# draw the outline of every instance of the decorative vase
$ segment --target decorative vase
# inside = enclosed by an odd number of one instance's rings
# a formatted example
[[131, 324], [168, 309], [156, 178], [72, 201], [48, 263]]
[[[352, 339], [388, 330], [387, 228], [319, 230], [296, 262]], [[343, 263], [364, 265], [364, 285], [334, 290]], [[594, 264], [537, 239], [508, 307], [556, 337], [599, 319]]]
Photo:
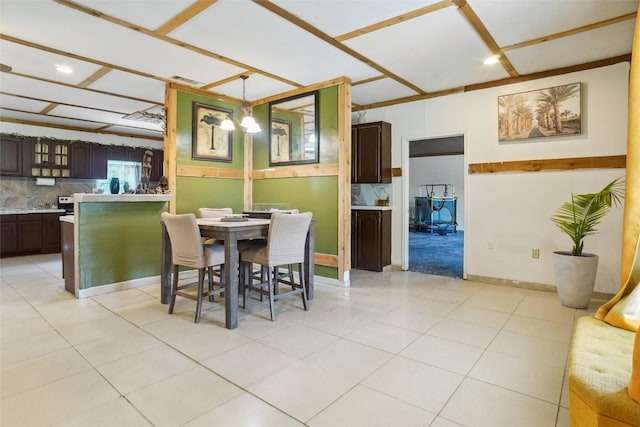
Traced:
[[581, 256], [575, 256], [570, 253], [572, 252], [560, 251], [553, 252], [553, 265], [556, 282], [557, 290], [562, 305], [574, 308], [587, 308], [594, 288], [596, 277], [598, 261], [598, 256], [594, 254], [589, 254], [585, 253]]
[[118, 194], [120, 189], [120, 187], [119, 178], [115, 177], [113, 177], [110, 182], [110, 190], [111, 194]]

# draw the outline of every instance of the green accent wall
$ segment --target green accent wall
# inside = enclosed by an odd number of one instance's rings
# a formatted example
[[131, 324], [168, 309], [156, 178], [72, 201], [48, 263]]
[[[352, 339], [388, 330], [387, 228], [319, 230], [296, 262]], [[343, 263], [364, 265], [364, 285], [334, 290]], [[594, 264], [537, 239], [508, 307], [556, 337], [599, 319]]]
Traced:
[[[241, 114], [240, 106], [213, 98], [177, 91], [177, 112], [176, 160], [178, 165], [184, 165], [200, 167], [210, 167], [243, 170], [244, 166], [244, 136], [238, 125], [232, 135], [232, 162], [205, 161], [192, 159], [192, 119], [194, 102], [233, 110], [234, 117], [238, 118]], [[241, 212], [243, 208], [243, 179], [238, 179], [203, 177], [178, 177], [176, 183], [176, 213], [192, 213], [197, 214], [197, 209], [201, 207], [209, 207], [214, 208], [231, 207], [234, 212]]]
[[[316, 222], [315, 252], [337, 255], [338, 235], [338, 176], [322, 177], [302, 177], [267, 179], [258, 179], [253, 181], [252, 203], [285, 203], [302, 211], [311, 211]], [[235, 212], [241, 212], [243, 204], [243, 181], [233, 179], [186, 177], [178, 177], [177, 184], [176, 213], [196, 213], [199, 207], [232, 207]], [[204, 166], [222, 168], [243, 169], [243, 135], [238, 126], [233, 136], [233, 159], [231, 163], [199, 161], [191, 159], [192, 142], [192, 102], [197, 102], [232, 109], [237, 119], [241, 114], [240, 107], [226, 102], [185, 92], [178, 92], [177, 101], [178, 106], [177, 137], [177, 165]], [[337, 164], [339, 151], [338, 130], [338, 85], [319, 90], [319, 164]], [[268, 103], [253, 107], [253, 116], [263, 129], [260, 133], [253, 135], [253, 170], [269, 169], [268, 135]], [[333, 278], [339, 277], [337, 268], [316, 265], [315, 270], [317, 275]]]
[[78, 211], [75, 216], [77, 222], [75, 230], [78, 235], [77, 255], [79, 259], [79, 278], [78, 289], [84, 289], [136, 279], [160, 275], [161, 243], [160, 221], [162, 212], [167, 211], [168, 202], [78, 202]]
[[240, 213], [243, 209], [243, 203], [242, 196], [244, 189], [243, 184], [243, 180], [235, 179], [211, 178], [185, 177], [178, 177], [177, 181], [177, 185], [179, 197], [177, 198], [178, 202], [176, 213], [180, 214], [185, 213], [193, 213], [197, 215], [197, 210], [202, 207], [217, 208], [231, 207], [235, 213]]
[[[338, 249], [338, 176], [326, 177], [302, 177], [263, 179], [253, 181], [252, 203], [284, 203], [303, 212], [311, 211], [316, 222], [315, 231], [315, 252], [337, 255]], [[338, 130], [338, 85], [318, 90], [319, 104], [320, 164], [337, 164], [339, 151]], [[253, 137], [253, 165], [256, 170], [269, 168], [268, 133], [263, 132]], [[268, 103], [254, 107], [254, 117], [261, 123], [268, 123]], [[338, 278], [338, 268], [315, 265], [316, 275], [333, 278]]]

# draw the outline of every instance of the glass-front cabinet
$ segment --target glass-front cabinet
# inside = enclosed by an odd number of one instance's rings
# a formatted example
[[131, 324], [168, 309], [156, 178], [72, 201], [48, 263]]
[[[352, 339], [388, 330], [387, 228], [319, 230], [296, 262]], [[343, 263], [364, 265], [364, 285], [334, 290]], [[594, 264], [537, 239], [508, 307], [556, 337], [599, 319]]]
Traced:
[[33, 142], [32, 147], [32, 156], [31, 175], [37, 177], [70, 177], [69, 146], [68, 142], [40, 138], [36, 138]]

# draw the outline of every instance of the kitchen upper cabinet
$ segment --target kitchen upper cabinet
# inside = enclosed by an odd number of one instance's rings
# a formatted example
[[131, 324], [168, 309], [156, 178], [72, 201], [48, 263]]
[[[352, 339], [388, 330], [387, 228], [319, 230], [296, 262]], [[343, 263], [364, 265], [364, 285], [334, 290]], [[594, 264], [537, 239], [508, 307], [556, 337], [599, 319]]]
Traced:
[[351, 173], [352, 177], [352, 183], [391, 183], [391, 124], [384, 122], [375, 122], [371, 123], [357, 124], [352, 126], [352, 169]]
[[92, 156], [91, 154], [92, 144], [79, 141], [74, 141], [71, 145], [72, 166], [71, 171], [71, 176], [74, 178], [81, 178], [88, 179], [93, 178], [92, 171]]
[[92, 177], [96, 179], [107, 179], [107, 165], [109, 153], [108, 146], [96, 144], [92, 146], [91, 159]]
[[352, 210], [352, 237], [351, 241], [352, 251], [352, 268], [373, 271], [382, 271], [384, 267], [391, 264], [391, 210]]
[[71, 144], [71, 156], [72, 162], [71, 175], [74, 178], [89, 179], [107, 179], [108, 146], [99, 144], [88, 143], [79, 141], [76, 141]]
[[31, 138], [30, 144], [30, 153], [31, 159], [30, 172], [29, 176], [40, 177], [70, 177], [70, 145], [68, 141], [56, 140], [45, 138]]
[[23, 138], [9, 135], [0, 135], [0, 150], [1, 154], [0, 161], [0, 174], [7, 176], [21, 176], [23, 172], [22, 154], [23, 148]]
[[153, 159], [151, 175], [150, 180], [153, 182], [158, 182], [160, 178], [164, 175], [163, 170], [164, 153], [163, 150], [153, 150], [154, 156], [153, 154]]

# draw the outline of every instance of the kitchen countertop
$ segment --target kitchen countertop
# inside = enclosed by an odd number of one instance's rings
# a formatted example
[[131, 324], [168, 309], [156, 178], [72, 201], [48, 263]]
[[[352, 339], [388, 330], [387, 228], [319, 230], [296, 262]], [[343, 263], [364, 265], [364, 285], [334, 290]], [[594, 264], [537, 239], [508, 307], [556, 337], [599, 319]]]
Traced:
[[65, 215], [59, 217], [59, 221], [62, 222], [74, 223], [75, 216], [73, 215]]
[[74, 193], [74, 199], [75, 203], [90, 202], [153, 202], [172, 201], [172, 194], [104, 194], [82, 193]]
[[64, 209], [52, 208], [45, 208], [41, 209], [33, 208], [28, 209], [0, 209], [0, 215], [8, 214], [6, 215], [13, 214], [28, 214], [49, 213], [64, 213], [65, 211]]
[[352, 205], [351, 208], [353, 210], [381, 210], [383, 211], [392, 210], [392, 206], [374, 206], [356, 205]]

